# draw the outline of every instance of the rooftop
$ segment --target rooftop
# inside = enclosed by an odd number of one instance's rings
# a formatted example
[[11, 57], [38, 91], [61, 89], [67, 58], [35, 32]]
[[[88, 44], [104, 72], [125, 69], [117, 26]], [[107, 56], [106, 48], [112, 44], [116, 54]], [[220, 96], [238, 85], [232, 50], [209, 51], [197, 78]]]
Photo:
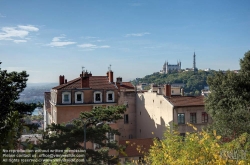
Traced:
[[202, 96], [172, 96], [171, 98], [167, 98], [167, 100], [176, 107], [180, 107], [193, 106], [204, 106], [204, 97]]

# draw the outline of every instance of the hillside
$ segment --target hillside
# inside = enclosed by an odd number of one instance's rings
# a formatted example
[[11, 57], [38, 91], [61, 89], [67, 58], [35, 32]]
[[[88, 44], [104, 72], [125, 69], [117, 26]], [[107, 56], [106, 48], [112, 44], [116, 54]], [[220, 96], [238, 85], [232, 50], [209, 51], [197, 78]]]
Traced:
[[216, 71], [212, 71], [206, 72], [208, 71], [199, 70], [195, 75], [193, 71], [187, 71], [171, 73], [166, 74], [154, 73], [150, 75], [148, 75], [142, 78], [138, 78], [137, 80], [133, 80], [132, 83], [135, 85], [141, 83], [146, 83], [150, 84], [153, 83], [159, 85], [167, 84], [180, 83], [184, 83], [185, 85], [184, 87], [185, 95], [200, 95], [201, 90], [204, 89], [204, 86], [208, 86], [206, 81], [208, 76], [212, 76]]

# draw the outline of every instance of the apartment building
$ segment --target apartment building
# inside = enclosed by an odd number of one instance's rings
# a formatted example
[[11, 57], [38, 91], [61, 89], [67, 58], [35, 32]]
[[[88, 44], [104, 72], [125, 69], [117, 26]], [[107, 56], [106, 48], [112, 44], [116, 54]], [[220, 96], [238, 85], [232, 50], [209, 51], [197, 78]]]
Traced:
[[187, 126], [187, 123], [191, 123], [196, 126], [199, 131], [206, 125], [211, 122], [211, 119], [205, 111], [204, 106], [204, 96], [183, 96], [184, 91], [179, 87], [171, 87], [171, 85], [166, 85], [163, 87], [152, 86], [151, 90], [147, 92], [138, 93], [136, 100], [136, 127], [136, 134], [137, 138], [150, 138], [157, 137], [160, 139], [162, 139], [168, 125], [172, 130], [174, 125], [178, 125], [179, 133], [184, 136], [186, 132], [190, 132], [193, 131], [191, 127]]

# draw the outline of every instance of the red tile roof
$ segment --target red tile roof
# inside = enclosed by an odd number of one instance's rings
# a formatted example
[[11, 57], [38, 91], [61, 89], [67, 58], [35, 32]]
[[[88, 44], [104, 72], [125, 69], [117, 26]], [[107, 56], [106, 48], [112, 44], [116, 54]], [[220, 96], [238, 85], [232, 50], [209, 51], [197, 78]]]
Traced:
[[[107, 77], [105, 76], [92, 76], [90, 77], [89, 78], [89, 87], [92, 89], [117, 89], [114, 83], [110, 83]], [[81, 79], [80, 77], [75, 79], [71, 81], [70, 81], [65, 84], [63, 84], [53, 88], [54, 89], [58, 89], [56, 90], [63, 89], [70, 89], [81, 88]]]
[[120, 85], [120, 89], [122, 90], [127, 89], [135, 89], [135, 88], [132, 84], [131, 82], [122, 82], [122, 85]]
[[204, 106], [204, 97], [202, 96], [172, 96], [171, 98], [167, 98], [167, 100], [176, 107], [191, 106]]
[[121, 145], [126, 146], [125, 153], [127, 154], [125, 155], [121, 153], [120, 152], [120, 157], [135, 157], [142, 156], [144, 155], [141, 151], [140, 153], [137, 149], [139, 145], [140, 146], [142, 147], [142, 151], [147, 152], [149, 151], [151, 145], [152, 147], [153, 143], [153, 139], [151, 138], [148, 138], [144, 139], [136, 139], [120, 140], [119, 143]]

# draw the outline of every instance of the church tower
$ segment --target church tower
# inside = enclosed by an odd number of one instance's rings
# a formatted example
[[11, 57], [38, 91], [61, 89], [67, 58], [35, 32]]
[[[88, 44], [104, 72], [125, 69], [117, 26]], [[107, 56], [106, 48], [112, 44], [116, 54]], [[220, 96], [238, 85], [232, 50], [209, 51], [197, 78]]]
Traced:
[[166, 62], [166, 60], [163, 66], [163, 73], [166, 73], [166, 64], [167, 66]]

